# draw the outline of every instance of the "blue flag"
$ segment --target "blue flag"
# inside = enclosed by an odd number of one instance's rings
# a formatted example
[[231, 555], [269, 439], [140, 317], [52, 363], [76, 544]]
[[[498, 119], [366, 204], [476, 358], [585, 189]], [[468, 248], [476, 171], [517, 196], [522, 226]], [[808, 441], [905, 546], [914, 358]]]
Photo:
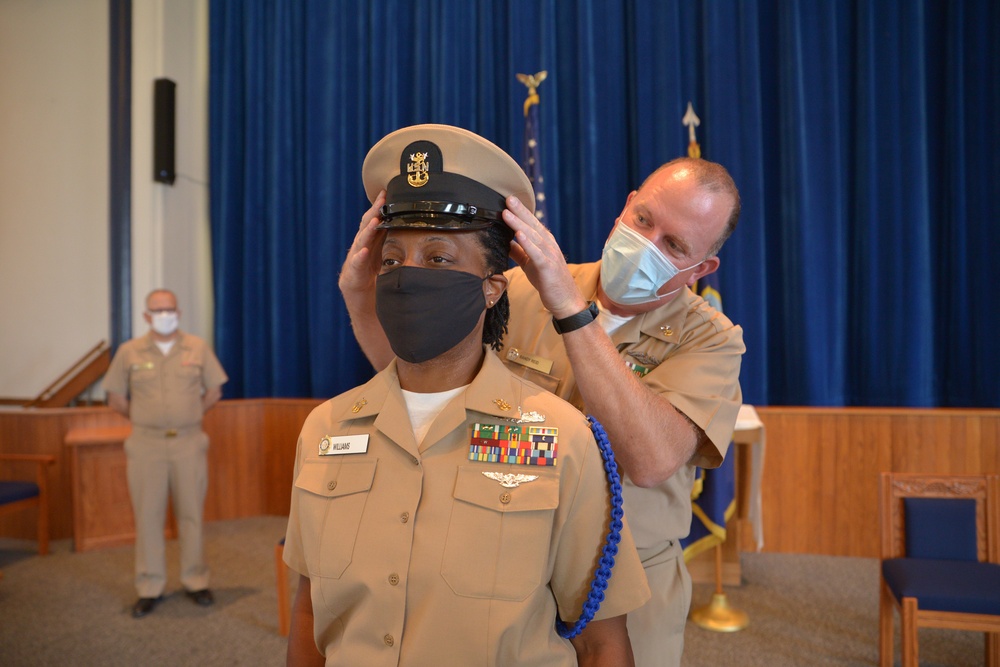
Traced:
[[532, 75], [517, 74], [517, 78], [528, 87], [528, 95], [524, 103], [524, 111], [525, 121], [522, 166], [532, 185], [535, 198], [535, 215], [541, 222], [546, 223], [546, 212], [544, 186], [541, 164], [540, 127], [540, 98], [537, 91], [538, 87], [548, 74], [545, 70]]
[[[727, 535], [726, 523], [736, 512], [735, 489], [735, 469], [734, 456], [730, 455], [726, 457], [720, 467], [709, 470], [698, 468], [692, 495], [692, 520], [689, 536], [680, 541], [684, 551], [685, 561], [689, 561], [700, 553], [725, 541]], [[718, 273], [713, 273], [699, 280], [693, 289], [718, 311], [722, 311], [721, 296], [718, 287]]]

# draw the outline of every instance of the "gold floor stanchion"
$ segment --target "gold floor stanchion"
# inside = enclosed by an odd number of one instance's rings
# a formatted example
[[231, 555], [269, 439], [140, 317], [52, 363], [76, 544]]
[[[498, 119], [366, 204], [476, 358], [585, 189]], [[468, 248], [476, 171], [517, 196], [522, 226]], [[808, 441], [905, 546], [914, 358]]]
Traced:
[[705, 606], [692, 610], [689, 616], [692, 621], [699, 626], [706, 629], [719, 632], [734, 632], [744, 629], [749, 623], [749, 616], [741, 610], [731, 607], [722, 586], [722, 544], [718, 543], [715, 548], [715, 575], [716, 589], [711, 602]]

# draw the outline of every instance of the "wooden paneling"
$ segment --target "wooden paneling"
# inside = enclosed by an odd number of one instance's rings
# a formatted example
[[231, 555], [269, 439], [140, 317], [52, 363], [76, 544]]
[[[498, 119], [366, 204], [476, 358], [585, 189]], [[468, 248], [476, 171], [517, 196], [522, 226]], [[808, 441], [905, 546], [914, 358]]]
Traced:
[[1000, 410], [911, 410], [907, 409], [760, 407], [756, 409], [766, 428], [766, 449], [762, 488], [765, 551], [870, 557], [878, 556], [878, 474], [884, 471], [955, 473], [1000, 472]]
[[[53, 540], [72, 536], [73, 527], [71, 467], [69, 453], [65, 451], [64, 440], [67, 430], [76, 427], [128, 426], [128, 421], [105, 407], [74, 408], [0, 409], [0, 451], [7, 453], [41, 453], [54, 455], [56, 463], [49, 468], [50, 515], [50, 535]], [[0, 536], [35, 540], [35, 518], [30, 511], [13, 516], [0, 518]], [[9, 477], [15, 473], [24, 474], [23, 470], [4, 465], [0, 469], [0, 474]]]
[[[757, 412], [765, 425], [766, 445], [762, 487], [765, 551], [877, 557], [877, 482], [880, 471], [948, 473], [1000, 473], [1000, 410], [841, 409], [785, 407], [757, 407]], [[288, 514], [296, 438], [306, 416], [321, 401], [314, 399], [257, 399], [220, 402], [206, 417], [205, 426], [211, 440], [209, 493], [206, 503], [206, 520]], [[57, 463], [49, 468], [52, 539], [72, 537], [72, 482], [68, 451], [63, 442], [69, 428], [119, 426], [129, 423], [108, 408], [93, 408], [0, 410], [0, 451], [53, 454]], [[0, 518], [0, 536], [34, 540], [35, 518], [31, 512]], [[103, 468], [86, 474], [93, 477], [122, 475]], [[10, 466], [3, 466], [0, 474], [11, 472]]]
[[303, 423], [309, 414], [322, 401], [301, 399], [292, 400], [284, 399], [271, 399], [267, 401], [264, 413], [264, 448], [263, 456], [268, 468], [263, 484], [262, 494], [265, 499], [266, 514], [275, 515], [287, 515], [290, 510], [290, 500], [297, 439]]
[[205, 520], [243, 518], [266, 514], [263, 492], [266, 467], [263, 458], [263, 400], [236, 400], [221, 402], [206, 414], [203, 427], [209, 438], [209, 483], [205, 506]]
[[[222, 401], [205, 416], [204, 427], [210, 439], [209, 458], [209, 485], [205, 508], [206, 521], [288, 513], [296, 439], [305, 417], [321, 401], [314, 399], [253, 399]], [[65, 445], [66, 433], [72, 429], [98, 429], [108, 427], [129, 427], [129, 422], [106, 407], [89, 408], [0, 410], [0, 452], [53, 454], [57, 462], [49, 468], [51, 537], [56, 540], [73, 536], [73, 503], [70, 448]], [[82, 469], [83, 483], [107, 485], [104, 501], [118, 497], [121, 516], [104, 516], [101, 531], [120, 522], [124, 531], [132, 522], [120, 446], [110, 446]], [[0, 518], [0, 536], [34, 540], [36, 525], [32, 511]], [[0, 474], [29, 473], [5, 463], [0, 469]], [[105, 465], [98, 465], [101, 456], [105, 458]]]

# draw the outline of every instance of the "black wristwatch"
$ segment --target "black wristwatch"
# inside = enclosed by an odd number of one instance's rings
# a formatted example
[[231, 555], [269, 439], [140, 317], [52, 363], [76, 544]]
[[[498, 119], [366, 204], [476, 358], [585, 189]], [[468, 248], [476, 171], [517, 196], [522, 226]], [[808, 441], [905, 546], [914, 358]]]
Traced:
[[586, 309], [578, 313], [568, 317], [560, 319], [553, 318], [553, 326], [560, 335], [573, 331], [589, 324], [597, 318], [599, 311], [596, 302], [591, 301]]

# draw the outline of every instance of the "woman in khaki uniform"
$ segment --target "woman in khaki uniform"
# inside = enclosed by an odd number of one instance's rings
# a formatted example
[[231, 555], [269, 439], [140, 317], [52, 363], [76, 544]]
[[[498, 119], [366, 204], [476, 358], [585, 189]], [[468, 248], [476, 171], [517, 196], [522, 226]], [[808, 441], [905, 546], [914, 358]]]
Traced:
[[299, 439], [284, 560], [301, 575], [294, 605], [288, 664], [369, 665], [517, 665], [632, 664], [624, 614], [646, 602], [650, 593], [628, 529], [625, 525], [604, 599], [592, 622], [570, 640], [556, 632], [557, 617], [570, 625], [582, 616], [609, 527], [611, 501], [601, 455], [584, 417], [568, 403], [511, 374], [485, 346], [499, 347], [509, 310], [504, 275], [511, 232], [498, 219], [506, 193], [530, 200], [530, 185], [517, 164], [492, 144], [466, 131], [444, 126], [415, 126], [389, 135], [371, 150], [363, 171], [370, 198], [380, 204], [386, 189], [380, 258], [376, 310], [397, 358], [371, 381], [320, 406], [306, 420]]

